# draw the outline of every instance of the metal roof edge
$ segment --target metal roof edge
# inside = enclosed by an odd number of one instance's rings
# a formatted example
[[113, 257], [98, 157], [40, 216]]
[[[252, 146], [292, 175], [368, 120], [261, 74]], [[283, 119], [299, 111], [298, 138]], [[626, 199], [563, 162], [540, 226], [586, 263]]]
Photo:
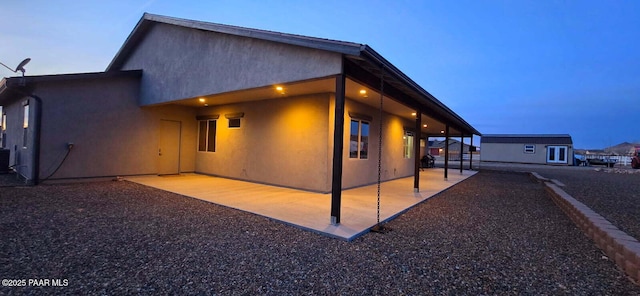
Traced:
[[119, 65], [126, 56], [128, 56], [129, 52], [132, 48], [131, 41], [132, 43], [134, 39], [138, 39], [140, 35], [144, 33], [140, 31], [147, 31], [145, 30], [141, 30], [145, 23], [145, 20], [148, 14], [145, 12], [134, 28], [130, 33], [110, 63], [104, 71], [112, 71], [114, 67], [119, 67]]
[[460, 116], [449, 108], [434, 96], [427, 91], [414, 81], [405, 74], [372, 48], [368, 45], [364, 45], [362, 51], [369, 57], [380, 64], [385, 66], [391, 73], [399, 79], [413, 88], [420, 94], [424, 96], [430, 100], [445, 111], [450, 115], [462, 125], [463, 125], [477, 135], [481, 135], [481, 133], [467, 122]]
[[123, 71], [93, 72], [79, 73], [56, 74], [31, 76], [19, 77], [10, 78], [8, 82], [8, 86], [12, 86], [17, 83], [25, 84], [26, 83], [48, 82], [53, 81], [64, 81], [80, 79], [95, 79], [117, 77], [141, 77], [143, 70], [125, 70]]
[[146, 19], [153, 21], [209, 31], [259, 39], [319, 49], [337, 52], [350, 55], [357, 55], [362, 45], [357, 43], [328, 39], [285, 33], [223, 24], [185, 19], [159, 15], [145, 13]]
[[256, 29], [215, 23], [178, 18], [147, 13], [144, 13], [142, 17], [128, 37], [105, 71], [110, 71], [120, 67], [129, 54], [145, 34], [147, 30], [154, 23], [161, 23], [201, 30], [251, 38], [299, 46], [316, 49], [335, 52], [348, 55], [359, 56], [363, 45], [357, 43], [327, 39]]

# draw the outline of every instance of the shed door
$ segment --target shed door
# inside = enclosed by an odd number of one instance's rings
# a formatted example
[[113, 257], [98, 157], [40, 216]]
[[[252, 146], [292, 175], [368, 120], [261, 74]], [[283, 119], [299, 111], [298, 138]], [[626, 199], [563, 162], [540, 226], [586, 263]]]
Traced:
[[547, 149], [547, 162], [550, 163], [567, 163], [567, 146], [548, 146]]
[[173, 174], [178, 174], [180, 167], [180, 148], [181, 126], [181, 122], [165, 120], [161, 120], [158, 150], [159, 159], [158, 174], [162, 175]]

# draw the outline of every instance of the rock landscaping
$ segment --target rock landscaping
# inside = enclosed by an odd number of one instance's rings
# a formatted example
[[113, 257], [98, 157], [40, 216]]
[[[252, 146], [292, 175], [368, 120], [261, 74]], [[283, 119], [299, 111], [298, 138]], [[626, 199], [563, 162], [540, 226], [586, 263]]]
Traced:
[[[484, 171], [415, 207], [386, 225], [391, 231], [385, 234], [369, 233], [351, 242], [347, 242], [323, 236], [259, 216], [127, 182], [108, 182], [20, 187], [4, 187], [0, 189], [0, 275], [4, 279], [67, 279], [67, 285], [60, 287], [0, 287], [0, 294], [208, 294], [289, 295], [312, 294], [350, 295], [426, 295], [550, 295], [639, 295], [640, 291], [574, 224], [553, 202], [540, 184], [532, 182], [526, 174]], [[571, 180], [560, 180], [569, 185]]]

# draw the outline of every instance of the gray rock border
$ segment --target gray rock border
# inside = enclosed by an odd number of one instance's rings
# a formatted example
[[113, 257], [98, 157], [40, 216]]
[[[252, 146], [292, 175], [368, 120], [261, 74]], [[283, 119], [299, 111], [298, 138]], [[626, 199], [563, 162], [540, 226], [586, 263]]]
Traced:
[[560, 188], [562, 185], [552, 180], [543, 177], [535, 172], [531, 172], [530, 176], [534, 181], [544, 184], [546, 190], [552, 199], [583, 232], [587, 237], [591, 238], [594, 242], [620, 269], [624, 271], [635, 284], [640, 284], [640, 242], [635, 238], [620, 230], [605, 218], [594, 211], [584, 204], [577, 200]]

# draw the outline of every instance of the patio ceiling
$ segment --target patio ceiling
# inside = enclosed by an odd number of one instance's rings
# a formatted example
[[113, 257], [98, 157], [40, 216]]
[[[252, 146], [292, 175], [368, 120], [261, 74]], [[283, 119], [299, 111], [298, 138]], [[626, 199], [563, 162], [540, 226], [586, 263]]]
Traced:
[[[325, 78], [293, 83], [283, 84], [276, 84], [268, 86], [239, 91], [195, 97], [173, 102], [171, 104], [202, 108], [219, 105], [264, 100], [277, 99], [304, 95], [326, 93], [331, 93], [335, 92], [335, 77]], [[346, 82], [346, 89], [345, 94], [347, 98], [372, 107], [378, 109], [380, 105], [380, 93], [360, 83], [348, 78]], [[383, 102], [383, 110], [387, 113], [392, 114], [410, 120], [414, 120], [415, 116], [411, 114], [417, 111], [388, 96], [385, 96]], [[422, 114], [422, 121], [423, 126], [421, 132], [430, 136], [442, 136], [446, 125], [428, 114]], [[461, 134], [456, 130], [450, 127], [450, 134], [453, 136]], [[365, 93], [360, 93], [363, 89]], [[423, 127], [425, 123], [428, 127]]]

